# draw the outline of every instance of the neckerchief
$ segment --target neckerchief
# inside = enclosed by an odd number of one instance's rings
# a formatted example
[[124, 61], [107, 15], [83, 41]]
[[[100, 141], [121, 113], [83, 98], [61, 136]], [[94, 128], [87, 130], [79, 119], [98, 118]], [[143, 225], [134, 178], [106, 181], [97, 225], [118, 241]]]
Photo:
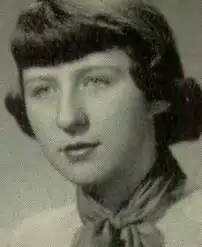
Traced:
[[168, 189], [173, 181], [171, 176], [167, 181], [164, 176], [153, 177], [150, 172], [136, 189], [124, 207], [120, 208], [116, 214], [105, 208], [86, 193], [82, 187], [78, 187], [78, 206], [80, 217], [84, 225], [79, 230], [75, 236], [73, 243], [73, 247], [164, 247], [164, 239], [162, 233], [156, 228], [155, 223], [159, 217], [160, 214], [165, 212], [173, 201], [176, 200], [171, 197], [172, 193], [168, 193]]

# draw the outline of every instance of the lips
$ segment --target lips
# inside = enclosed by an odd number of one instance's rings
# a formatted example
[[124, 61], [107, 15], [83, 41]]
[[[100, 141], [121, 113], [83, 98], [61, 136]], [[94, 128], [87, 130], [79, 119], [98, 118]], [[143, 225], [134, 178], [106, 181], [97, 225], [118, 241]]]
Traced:
[[67, 156], [70, 161], [74, 162], [84, 160], [88, 158], [95, 150], [98, 145], [99, 147], [99, 143], [98, 142], [96, 143], [78, 143], [72, 144], [67, 146], [62, 150], [65, 155]]

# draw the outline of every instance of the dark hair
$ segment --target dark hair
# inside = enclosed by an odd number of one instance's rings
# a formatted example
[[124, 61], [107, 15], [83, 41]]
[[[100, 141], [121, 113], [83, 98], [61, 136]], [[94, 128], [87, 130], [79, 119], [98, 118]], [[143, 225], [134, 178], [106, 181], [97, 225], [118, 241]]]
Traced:
[[[133, 62], [131, 73], [134, 78], [137, 85], [145, 94], [148, 101], [166, 100], [170, 105], [168, 111], [155, 116], [156, 138], [158, 145], [167, 146], [178, 141], [194, 139], [199, 137], [201, 133], [202, 123], [201, 111], [202, 101], [202, 94], [199, 86], [194, 79], [185, 79], [183, 70], [172, 32], [162, 13], [155, 7], [138, 0], [94, 1], [89, 5], [88, 1], [61, 0], [42, 0], [35, 5], [24, 11], [19, 17], [11, 42], [11, 50], [19, 71], [20, 79], [19, 78], [20, 92], [13, 94], [8, 94], [5, 100], [5, 104], [8, 110], [16, 119], [19, 125], [24, 132], [30, 136], [34, 135], [26, 115], [26, 111], [23, 97], [22, 74], [22, 69], [34, 66], [47, 66], [54, 65], [73, 60], [92, 52], [105, 50], [117, 47], [126, 52]], [[98, 2], [101, 6], [97, 6]]]

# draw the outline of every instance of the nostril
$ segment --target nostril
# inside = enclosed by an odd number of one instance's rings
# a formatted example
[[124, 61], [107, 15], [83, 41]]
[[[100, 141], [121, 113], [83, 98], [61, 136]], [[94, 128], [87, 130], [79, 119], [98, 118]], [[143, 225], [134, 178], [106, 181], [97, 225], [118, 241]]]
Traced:
[[74, 122], [72, 122], [66, 129], [66, 130], [68, 133], [73, 135], [74, 134], [81, 133], [85, 126], [83, 123], [84, 122], [76, 121]]
[[78, 133], [80, 133], [87, 129], [89, 125], [89, 121], [87, 116], [84, 112], [78, 111], [77, 112], [69, 114], [58, 114], [57, 119], [56, 121], [59, 128], [65, 130], [63, 131], [70, 133], [68, 134], [74, 135]]

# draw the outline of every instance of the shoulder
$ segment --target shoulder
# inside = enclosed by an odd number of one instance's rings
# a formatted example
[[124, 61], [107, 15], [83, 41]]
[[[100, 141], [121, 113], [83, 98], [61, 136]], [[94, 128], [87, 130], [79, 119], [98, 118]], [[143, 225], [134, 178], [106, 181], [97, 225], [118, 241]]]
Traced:
[[71, 242], [75, 232], [81, 224], [77, 211], [76, 205], [62, 207], [60, 208], [54, 209], [39, 213], [32, 217], [25, 220], [14, 229], [10, 235], [9, 244], [6, 246], [11, 247], [33, 247], [37, 246], [60, 247], [67, 247], [71, 246]]
[[161, 220], [157, 223], [157, 227], [163, 232], [165, 239], [166, 247], [174, 247], [172, 246], [181, 247], [190, 247], [188, 246], [197, 247], [202, 246], [202, 190], [197, 190], [184, 198], [177, 203], [169, 209]]

